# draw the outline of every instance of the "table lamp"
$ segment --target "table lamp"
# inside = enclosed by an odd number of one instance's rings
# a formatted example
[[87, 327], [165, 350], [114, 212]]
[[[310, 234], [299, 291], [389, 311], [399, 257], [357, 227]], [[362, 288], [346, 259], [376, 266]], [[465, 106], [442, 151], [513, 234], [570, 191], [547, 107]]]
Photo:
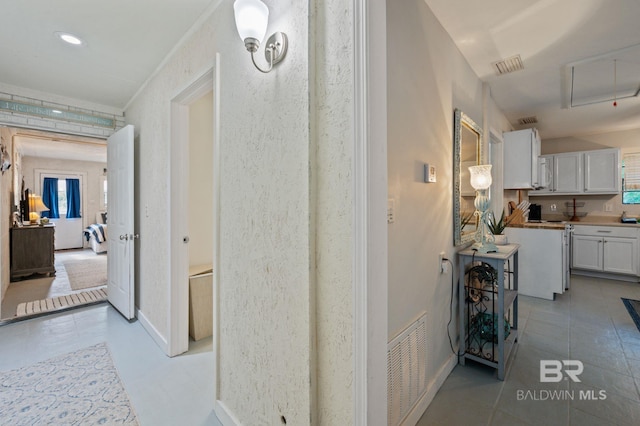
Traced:
[[476, 250], [480, 253], [498, 252], [498, 247], [492, 242], [487, 240], [486, 235], [486, 228], [487, 210], [490, 204], [490, 198], [488, 194], [488, 190], [492, 182], [491, 171], [492, 165], [478, 165], [469, 167], [471, 185], [476, 191], [476, 196], [474, 202], [476, 210], [475, 214], [478, 218], [478, 224], [474, 240], [477, 241], [472, 245], [472, 249]]
[[48, 211], [49, 209], [42, 201], [41, 196], [33, 194], [29, 194], [29, 219], [32, 224], [36, 224], [40, 222], [40, 213], [43, 211]]

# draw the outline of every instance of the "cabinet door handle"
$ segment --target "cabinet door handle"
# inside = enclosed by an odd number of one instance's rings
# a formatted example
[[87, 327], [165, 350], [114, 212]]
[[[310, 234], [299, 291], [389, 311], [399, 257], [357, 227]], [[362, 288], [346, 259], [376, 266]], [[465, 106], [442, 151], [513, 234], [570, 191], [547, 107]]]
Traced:
[[596, 232], [601, 233], [610, 233], [613, 231], [609, 230], [599, 230]]

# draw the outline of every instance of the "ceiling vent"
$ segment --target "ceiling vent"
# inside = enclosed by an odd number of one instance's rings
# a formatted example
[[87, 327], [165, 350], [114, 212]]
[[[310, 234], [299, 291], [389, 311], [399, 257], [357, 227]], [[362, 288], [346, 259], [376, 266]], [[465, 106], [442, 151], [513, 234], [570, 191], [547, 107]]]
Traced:
[[498, 75], [508, 74], [516, 71], [523, 70], [524, 68], [520, 55], [516, 55], [509, 58], [504, 59], [500, 61], [492, 63], [492, 65]]
[[521, 125], [529, 125], [538, 123], [538, 120], [536, 116], [529, 116], [531, 117], [526, 117], [518, 119], [518, 123]]

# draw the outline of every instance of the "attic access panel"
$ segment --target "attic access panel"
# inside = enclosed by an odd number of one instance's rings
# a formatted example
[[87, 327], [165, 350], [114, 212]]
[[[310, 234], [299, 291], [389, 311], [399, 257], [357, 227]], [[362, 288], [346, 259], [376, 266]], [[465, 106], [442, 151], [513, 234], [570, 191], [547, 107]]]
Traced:
[[591, 58], [569, 65], [570, 74], [570, 106], [574, 107], [604, 102], [611, 102], [625, 98], [636, 97], [640, 92], [640, 46], [634, 46]]

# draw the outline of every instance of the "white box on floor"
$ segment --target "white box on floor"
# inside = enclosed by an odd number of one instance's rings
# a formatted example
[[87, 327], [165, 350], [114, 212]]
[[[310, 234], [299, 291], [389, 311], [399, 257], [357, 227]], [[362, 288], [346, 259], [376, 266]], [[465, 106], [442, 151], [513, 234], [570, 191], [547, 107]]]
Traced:
[[213, 297], [212, 280], [213, 276], [211, 266], [206, 265], [202, 266], [190, 267], [189, 288], [189, 335], [196, 341], [212, 335], [213, 329]]

